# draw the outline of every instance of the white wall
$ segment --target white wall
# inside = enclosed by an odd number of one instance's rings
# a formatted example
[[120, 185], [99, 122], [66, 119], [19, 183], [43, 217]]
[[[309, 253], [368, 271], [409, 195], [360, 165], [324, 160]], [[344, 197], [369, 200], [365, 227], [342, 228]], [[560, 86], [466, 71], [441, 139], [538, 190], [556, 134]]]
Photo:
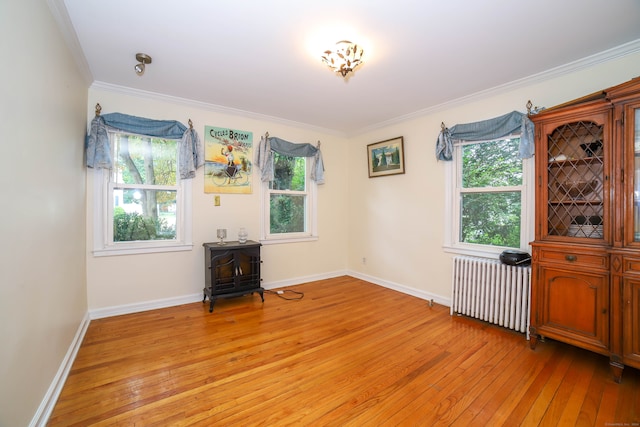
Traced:
[[3, 61], [0, 82], [0, 115], [2, 140], [0, 144], [0, 171], [2, 194], [0, 217], [1, 254], [0, 261], [0, 426], [26, 426], [32, 420], [62, 362], [87, 311], [85, 262], [85, 173], [83, 165], [83, 152], [87, 89], [61, 36], [46, 3], [42, 0], [3, 1], [0, 7], [0, 55]]
[[[537, 106], [551, 107], [629, 80], [640, 75], [640, 52], [551, 78], [510, 88], [504, 87], [426, 112], [422, 116], [360, 135], [349, 142], [349, 155], [354, 161], [349, 173], [349, 238], [348, 264], [352, 274], [392, 287], [403, 288], [410, 293], [447, 303], [450, 298], [451, 266], [451, 254], [443, 252], [445, 199], [444, 164], [435, 160], [435, 143], [442, 122], [449, 126], [489, 119], [515, 110], [526, 112], [526, 104], [529, 99]], [[368, 179], [366, 163], [366, 145], [398, 136], [404, 136], [406, 174]], [[361, 263], [364, 256], [367, 260], [366, 264]]]
[[[178, 120], [185, 124], [191, 119], [202, 140], [205, 126], [225, 127], [252, 132], [255, 145], [265, 132], [293, 142], [315, 143], [320, 140], [326, 171], [326, 184], [318, 186], [319, 215], [318, 226], [320, 237], [318, 241], [262, 246], [262, 274], [265, 288], [304, 282], [305, 280], [345, 273], [347, 264], [347, 199], [348, 189], [346, 172], [348, 160], [344, 154], [345, 138], [316, 130], [305, 129], [284, 123], [221, 113], [200, 104], [139, 92], [133, 92], [96, 83], [89, 91], [88, 114], [92, 118], [96, 102], [101, 104], [103, 113], [117, 112], [150, 118]], [[88, 302], [90, 310], [98, 311], [111, 308], [145, 303], [154, 300], [173, 300], [201, 294], [204, 286], [204, 258], [202, 244], [216, 240], [216, 228], [227, 228], [230, 240], [236, 240], [238, 227], [246, 227], [252, 240], [259, 240], [260, 189], [256, 173], [253, 178], [253, 193], [249, 195], [220, 194], [221, 206], [214, 206], [214, 195], [204, 193], [203, 167], [193, 181], [193, 238], [194, 246], [193, 251], [124, 256], [93, 257], [92, 222], [93, 212], [91, 202], [87, 213], [87, 242]], [[89, 201], [93, 200], [93, 172], [88, 172]]]

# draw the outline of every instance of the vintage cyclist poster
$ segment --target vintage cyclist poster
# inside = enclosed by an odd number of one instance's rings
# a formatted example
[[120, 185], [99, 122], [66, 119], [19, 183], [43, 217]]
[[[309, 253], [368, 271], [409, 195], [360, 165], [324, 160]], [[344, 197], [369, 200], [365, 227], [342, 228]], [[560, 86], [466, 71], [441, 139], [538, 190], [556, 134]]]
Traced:
[[205, 150], [204, 181], [204, 193], [248, 194], [252, 194], [252, 169], [253, 147], [253, 133], [251, 132], [219, 127], [205, 126], [204, 146]]

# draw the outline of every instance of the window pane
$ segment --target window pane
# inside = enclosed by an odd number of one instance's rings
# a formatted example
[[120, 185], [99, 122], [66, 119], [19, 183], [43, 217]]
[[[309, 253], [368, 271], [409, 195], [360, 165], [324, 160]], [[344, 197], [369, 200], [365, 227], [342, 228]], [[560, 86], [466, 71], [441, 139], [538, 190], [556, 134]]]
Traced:
[[517, 186], [522, 184], [522, 160], [518, 158], [520, 138], [493, 141], [471, 144], [463, 146], [462, 169], [462, 188], [468, 188], [511, 186]]
[[176, 191], [140, 189], [116, 189], [112, 192], [114, 197], [113, 228], [113, 241], [164, 240], [176, 238]]
[[511, 247], [520, 248], [520, 232], [521, 196], [520, 192], [497, 192], [495, 193], [469, 193], [461, 195], [461, 220], [460, 241], [466, 243]]
[[306, 196], [302, 195], [293, 195], [271, 194], [270, 201], [270, 234], [283, 233], [305, 232], [305, 208]]
[[129, 184], [176, 185], [177, 141], [122, 134], [118, 134], [115, 139], [116, 147], [116, 155], [115, 182]]
[[305, 191], [306, 165], [306, 159], [303, 157], [294, 157], [284, 156], [274, 152], [274, 180], [270, 184], [270, 189], [281, 190]]

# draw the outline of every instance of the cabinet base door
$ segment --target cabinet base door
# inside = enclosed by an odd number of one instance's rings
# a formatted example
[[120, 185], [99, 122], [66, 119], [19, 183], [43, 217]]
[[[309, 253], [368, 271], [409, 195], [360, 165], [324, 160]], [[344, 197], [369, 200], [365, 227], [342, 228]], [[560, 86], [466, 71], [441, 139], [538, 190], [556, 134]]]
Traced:
[[608, 277], [603, 274], [593, 274], [547, 268], [541, 268], [540, 284], [541, 292], [537, 316], [536, 329], [537, 334], [600, 352], [606, 352], [608, 348], [608, 304], [607, 289]]
[[624, 285], [623, 294], [623, 344], [623, 357], [625, 362], [633, 366], [640, 367], [640, 280], [627, 280]]

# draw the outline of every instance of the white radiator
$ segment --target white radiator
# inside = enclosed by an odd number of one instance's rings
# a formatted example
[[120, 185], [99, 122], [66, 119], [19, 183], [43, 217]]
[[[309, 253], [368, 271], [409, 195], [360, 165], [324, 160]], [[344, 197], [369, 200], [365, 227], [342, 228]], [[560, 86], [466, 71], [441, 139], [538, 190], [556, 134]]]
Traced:
[[452, 316], [454, 313], [472, 317], [524, 333], [529, 339], [530, 309], [530, 293], [531, 267], [505, 265], [498, 260], [487, 259], [465, 256], [455, 256], [453, 266], [452, 300], [450, 312]]

